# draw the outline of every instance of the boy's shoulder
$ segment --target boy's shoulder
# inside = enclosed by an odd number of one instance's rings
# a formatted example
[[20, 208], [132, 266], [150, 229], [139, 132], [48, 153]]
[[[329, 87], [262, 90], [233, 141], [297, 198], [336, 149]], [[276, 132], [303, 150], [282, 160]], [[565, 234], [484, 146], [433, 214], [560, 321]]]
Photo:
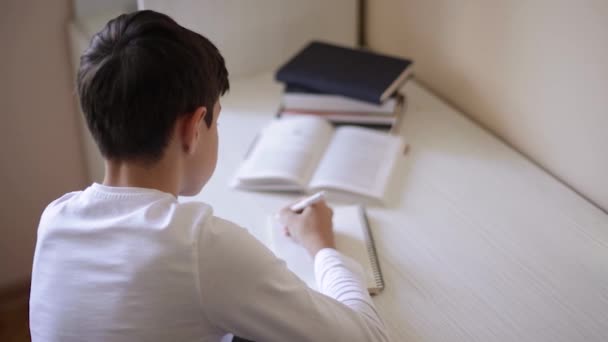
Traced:
[[210, 209], [207, 216], [203, 219], [195, 219], [197, 238], [197, 243], [200, 249], [210, 252], [215, 253], [225, 250], [235, 250], [255, 248], [259, 247], [260, 241], [245, 227], [228, 219], [215, 215], [211, 206], [201, 202], [189, 202], [190, 205], [202, 205]]
[[[252, 234], [249, 230], [232, 221], [216, 216], [210, 216], [208, 220], [200, 228], [198, 243], [200, 248], [213, 254], [217, 253], [222, 254], [227, 258], [232, 259], [241, 259], [238, 263], [245, 263], [250, 262], [250, 257], [257, 257], [262, 249], [266, 249], [258, 238]], [[232, 251], [231, 253], [222, 253], [227, 250]]]
[[66, 193], [63, 195], [54, 200], [47, 205], [42, 214], [43, 218], [53, 212], [62, 207], [67, 203], [69, 202], [78, 196], [84, 191], [81, 190], [79, 191], [75, 191]]
[[66, 193], [49, 203], [50, 204], [46, 207], [52, 207], [60, 205], [80, 195], [83, 191], [84, 190], [77, 190], [79, 191], [74, 191]]
[[205, 223], [205, 232], [202, 234], [207, 235], [208, 239], [214, 238], [239, 236], [243, 234], [249, 235], [248, 230], [241, 226], [236, 223], [218, 216], [210, 215], [209, 219]]
[[[211, 249], [222, 248], [235, 244], [245, 246], [257, 242], [247, 229], [229, 220], [216, 216], [211, 205], [200, 201], [178, 201], [173, 197], [153, 195], [149, 198], [150, 202], [143, 198], [132, 208], [129, 203], [121, 203], [121, 197], [104, 198], [100, 200], [89, 188], [84, 190], [71, 192], [65, 194], [51, 202], [45, 209], [42, 215], [39, 228], [46, 226], [56, 226], [59, 221], [62, 225], [67, 217], [69, 222], [79, 221], [98, 220], [119, 214], [130, 222], [136, 221], [143, 205], [145, 208], [146, 216], [170, 223], [172, 233], [185, 234], [196, 240], [199, 245], [204, 245]], [[125, 212], [133, 209], [133, 218]]]
[[168, 194], [146, 189], [139, 189], [132, 192], [125, 189], [112, 189], [112, 192], [105, 192], [104, 189], [93, 185], [83, 190], [66, 193], [48, 204], [42, 213], [41, 222], [54, 221], [58, 218], [73, 217], [83, 220], [90, 219], [97, 219], [118, 214], [126, 218], [131, 215], [137, 216], [139, 211], [143, 210], [150, 215], [144, 220], [162, 217], [178, 226], [197, 226], [206, 225], [213, 216], [213, 209], [209, 204], [198, 201], [181, 202]]

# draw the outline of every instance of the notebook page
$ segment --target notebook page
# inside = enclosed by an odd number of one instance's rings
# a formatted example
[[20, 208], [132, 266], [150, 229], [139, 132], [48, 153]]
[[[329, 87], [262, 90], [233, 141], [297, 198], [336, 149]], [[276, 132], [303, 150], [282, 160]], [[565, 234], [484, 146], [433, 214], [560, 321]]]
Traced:
[[287, 180], [297, 183], [302, 188], [306, 186], [333, 134], [333, 129], [327, 121], [318, 118], [300, 117], [298, 118], [285, 118], [274, 120], [261, 131], [237, 173], [235, 179], [244, 185], [248, 184], [269, 185], [277, 184], [275, 180]]
[[342, 190], [376, 198], [382, 199], [394, 165], [404, 146], [403, 141], [400, 137], [370, 129], [349, 126], [345, 126], [337, 129], [322, 160], [311, 181], [310, 188], [320, 189], [321, 188]]
[[[337, 250], [351, 258], [362, 267], [365, 279], [366, 286], [370, 291], [376, 287], [375, 279], [371, 262], [371, 257], [368, 253], [365, 234], [366, 224], [362, 219], [359, 206], [333, 207], [334, 213], [333, 220], [336, 246]], [[314, 274], [314, 267], [313, 260], [304, 248], [297, 244], [289, 237], [284, 235], [281, 226], [274, 217], [269, 217], [268, 222], [268, 228], [270, 229], [271, 245], [270, 247], [277, 256], [285, 261], [289, 269], [297, 275], [312, 288], [317, 289]]]

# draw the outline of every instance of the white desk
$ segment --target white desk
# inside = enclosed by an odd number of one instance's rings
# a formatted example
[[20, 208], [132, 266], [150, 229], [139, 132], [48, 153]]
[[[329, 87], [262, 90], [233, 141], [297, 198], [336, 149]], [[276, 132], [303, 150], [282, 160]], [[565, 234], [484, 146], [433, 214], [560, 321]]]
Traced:
[[[400, 130], [411, 144], [409, 153], [398, 163], [385, 207], [369, 207], [368, 212], [387, 286], [385, 291], [374, 299], [395, 341], [608, 341], [608, 216], [482, 129], [411, 81], [405, 88], [410, 104]], [[195, 199], [211, 203], [217, 215], [230, 219], [247, 228], [262, 241], [266, 241], [266, 215], [280, 208], [292, 195], [246, 192], [229, 189], [228, 184], [254, 136], [276, 113], [282, 88], [268, 75], [233, 82], [231, 91], [222, 102], [219, 161], [214, 177]]]

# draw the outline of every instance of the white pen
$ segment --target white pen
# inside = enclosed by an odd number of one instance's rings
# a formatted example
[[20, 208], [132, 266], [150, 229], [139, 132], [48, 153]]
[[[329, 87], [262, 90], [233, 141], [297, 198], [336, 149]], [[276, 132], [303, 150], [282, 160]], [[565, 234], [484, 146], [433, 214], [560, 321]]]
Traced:
[[320, 191], [309, 197], [305, 198], [291, 206], [290, 209], [295, 212], [298, 212], [315, 203], [324, 199], [325, 195], [325, 191]]

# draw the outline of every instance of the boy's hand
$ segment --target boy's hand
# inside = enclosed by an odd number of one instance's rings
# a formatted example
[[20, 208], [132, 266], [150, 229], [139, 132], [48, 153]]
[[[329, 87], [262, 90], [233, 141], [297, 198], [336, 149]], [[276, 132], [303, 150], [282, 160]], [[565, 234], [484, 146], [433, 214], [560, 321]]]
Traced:
[[283, 208], [280, 212], [280, 222], [285, 228], [285, 233], [293, 239], [297, 243], [303, 246], [313, 258], [320, 249], [327, 248], [335, 248], [334, 237], [332, 223], [333, 210], [326, 205], [325, 201], [319, 201], [307, 207], [300, 213], [293, 212], [289, 207]]

